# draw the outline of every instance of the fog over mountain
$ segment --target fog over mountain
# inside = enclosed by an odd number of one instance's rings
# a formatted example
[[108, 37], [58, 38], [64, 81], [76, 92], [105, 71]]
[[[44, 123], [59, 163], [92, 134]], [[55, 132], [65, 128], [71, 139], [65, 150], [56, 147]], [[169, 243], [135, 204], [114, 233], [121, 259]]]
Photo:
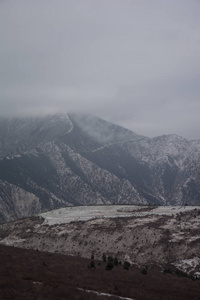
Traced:
[[75, 0], [44, 1], [10, 0], [0, 2], [0, 116], [34, 116], [74, 111], [78, 113], [86, 113], [95, 114], [106, 120], [120, 125], [145, 136], [152, 137], [164, 134], [177, 134], [189, 139], [200, 139], [200, 125], [199, 120], [200, 100], [200, 53], [199, 49], [200, 23], [200, 2], [195, 0], [170, 0], [166, 1], [148, 0], [125, 1], [121, 0]]
[[62, 115], [48, 115], [43, 117], [18, 119], [1, 119], [0, 124], [0, 197], [1, 221], [6, 221], [69, 205], [126, 204], [145, 204], [180, 205], [184, 204], [200, 205], [200, 140], [188, 140], [175, 135], [165, 135], [154, 138], [149, 138], [137, 134], [120, 126], [108, 122], [95, 116], [79, 114], [64, 114]]

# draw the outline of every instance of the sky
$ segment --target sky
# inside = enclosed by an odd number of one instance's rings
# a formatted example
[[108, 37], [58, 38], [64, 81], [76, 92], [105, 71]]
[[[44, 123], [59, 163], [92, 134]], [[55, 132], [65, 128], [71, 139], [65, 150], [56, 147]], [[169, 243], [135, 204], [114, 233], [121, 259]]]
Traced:
[[200, 0], [55, 0], [0, 0], [0, 116], [9, 117], [73, 112], [94, 114], [106, 120], [125, 127], [139, 134], [151, 137], [166, 134], [176, 134], [191, 139], [200, 139], [200, 4]]

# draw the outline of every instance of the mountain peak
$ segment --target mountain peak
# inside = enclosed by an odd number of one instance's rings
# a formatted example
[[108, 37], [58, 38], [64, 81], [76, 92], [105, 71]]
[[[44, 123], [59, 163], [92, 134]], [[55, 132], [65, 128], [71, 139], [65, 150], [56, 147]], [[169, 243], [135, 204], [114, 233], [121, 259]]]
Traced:
[[154, 138], [146, 138], [120, 126], [108, 122], [95, 116], [70, 113], [44, 116], [42, 117], [7, 120], [0, 120], [0, 206], [2, 210], [2, 220], [9, 220], [34, 213], [70, 205], [107, 204], [145, 204], [149, 203], [160, 204], [182, 204], [186, 203], [199, 205], [200, 195], [200, 141], [190, 141], [175, 135], [165, 135]]

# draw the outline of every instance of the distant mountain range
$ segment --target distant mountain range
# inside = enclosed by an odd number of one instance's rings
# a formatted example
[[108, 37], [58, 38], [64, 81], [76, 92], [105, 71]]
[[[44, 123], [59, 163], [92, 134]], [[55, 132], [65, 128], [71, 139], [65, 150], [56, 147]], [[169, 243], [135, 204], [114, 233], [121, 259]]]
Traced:
[[144, 137], [122, 127], [113, 124], [91, 115], [70, 114], [66, 115], [54, 115], [34, 118], [14, 119], [0, 119], [0, 222], [8, 221], [53, 209], [70, 205], [123, 204], [136, 204], [187, 205], [200, 205], [200, 140], [188, 140], [175, 135], [166, 135], [153, 138]]

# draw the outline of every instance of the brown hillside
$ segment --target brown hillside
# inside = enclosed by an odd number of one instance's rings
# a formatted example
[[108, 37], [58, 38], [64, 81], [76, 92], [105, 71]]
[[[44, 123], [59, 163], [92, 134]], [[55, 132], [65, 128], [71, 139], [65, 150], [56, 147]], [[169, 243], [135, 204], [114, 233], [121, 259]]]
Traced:
[[[146, 275], [142, 274], [141, 269], [132, 266], [129, 270], [124, 270], [122, 265], [116, 266], [110, 271], [105, 270], [106, 263], [94, 260], [96, 269], [89, 269], [88, 266], [92, 260], [83, 258], [37, 251], [4, 246], [0, 245], [0, 299], [16, 299], [39, 300], [50, 299], [54, 300], [59, 299], [70, 299], [75, 300], [94, 299], [119, 299], [117, 296], [128, 297], [139, 300], [168, 300], [199, 299], [200, 291], [200, 281], [194, 281], [189, 278], [180, 277], [173, 274], [166, 274], [153, 270], [148, 269]], [[116, 296], [115, 297], [99, 296], [93, 293], [89, 293], [84, 290], [89, 290], [108, 293]]]

